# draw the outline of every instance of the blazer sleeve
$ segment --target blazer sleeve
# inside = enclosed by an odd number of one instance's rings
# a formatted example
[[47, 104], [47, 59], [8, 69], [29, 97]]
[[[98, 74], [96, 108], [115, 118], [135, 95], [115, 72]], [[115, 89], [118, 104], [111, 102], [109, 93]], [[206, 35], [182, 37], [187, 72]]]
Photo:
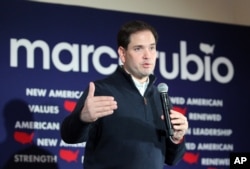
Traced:
[[[76, 143], [80, 143], [86, 141], [88, 137], [88, 134], [92, 124], [83, 122], [80, 119], [80, 114], [82, 109], [84, 105], [85, 100], [87, 96], [88, 92], [84, 92], [83, 94], [78, 101], [74, 109], [71, 114], [66, 117], [62, 122], [60, 130], [61, 136], [62, 139], [67, 143], [71, 144]], [[85, 90], [88, 91], [88, 90], [89, 89]]]
[[185, 143], [185, 139], [183, 139], [183, 141], [181, 143], [177, 144], [173, 143], [169, 138], [166, 141], [166, 148], [165, 163], [168, 165], [172, 166], [177, 164], [182, 158], [186, 150]]

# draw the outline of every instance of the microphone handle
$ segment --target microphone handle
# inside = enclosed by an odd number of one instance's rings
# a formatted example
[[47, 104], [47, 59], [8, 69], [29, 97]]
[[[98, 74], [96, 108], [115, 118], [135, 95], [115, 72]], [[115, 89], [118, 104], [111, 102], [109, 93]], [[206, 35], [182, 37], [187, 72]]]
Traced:
[[170, 119], [170, 106], [169, 102], [168, 95], [167, 93], [161, 93], [161, 98], [163, 110], [163, 112], [165, 124], [167, 131], [168, 136], [173, 136], [174, 132]]

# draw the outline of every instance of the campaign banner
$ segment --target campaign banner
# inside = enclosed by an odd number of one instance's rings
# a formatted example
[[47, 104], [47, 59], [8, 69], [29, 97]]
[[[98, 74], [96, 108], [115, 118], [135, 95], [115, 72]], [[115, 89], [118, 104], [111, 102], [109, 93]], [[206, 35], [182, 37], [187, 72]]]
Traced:
[[113, 73], [120, 63], [117, 52], [116, 37], [117, 31], [123, 23], [132, 20], [143, 20], [154, 26], [159, 34], [157, 49], [158, 54], [156, 67], [154, 73], [157, 77], [156, 85], [162, 82], [167, 84], [169, 88], [169, 95], [175, 109], [186, 115], [189, 122], [189, 129], [186, 135], [186, 146], [187, 150], [182, 159], [173, 169], [230, 169], [230, 153], [246, 153], [250, 152], [248, 132], [250, 119], [249, 109], [250, 83], [249, 77], [250, 67], [248, 62], [250, 38], [250, 27], [235, 25], [141, 14], [140, 14], [73, 6], [59, 5], [25, 1], [0, 2], [0, 75], [1, 81], [0, 94], [0, 168], [51, 168], [56, 169], [83, 168], [85, 142], [77, 144], [67, 144], [60, 138], [60, 126], [64, 118], [71, 113], [77, 101], [91, 81], [103, 78]]

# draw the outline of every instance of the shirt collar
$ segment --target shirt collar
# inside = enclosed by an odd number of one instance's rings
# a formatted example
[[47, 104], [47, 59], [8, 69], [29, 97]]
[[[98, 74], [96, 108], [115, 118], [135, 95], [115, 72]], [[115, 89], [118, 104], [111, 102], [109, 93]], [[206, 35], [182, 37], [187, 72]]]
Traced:
[[141, 83], [132, 76], [131, 76], [134, 83], [137, 88], [141, 94], [143, 96], [146, 90], [149, 83], [149, 78], [147, 79], [148, 80], [143, 83]]

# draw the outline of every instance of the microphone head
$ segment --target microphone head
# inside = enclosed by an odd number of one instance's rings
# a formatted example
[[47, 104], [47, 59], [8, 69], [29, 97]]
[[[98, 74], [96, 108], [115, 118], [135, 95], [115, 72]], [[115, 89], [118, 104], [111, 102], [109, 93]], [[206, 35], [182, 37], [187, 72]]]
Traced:
[[159, 83], [157, 87], [158, 91], [161, 93], [167, 93], [168, 91], [168, 87], [166, 83]]

